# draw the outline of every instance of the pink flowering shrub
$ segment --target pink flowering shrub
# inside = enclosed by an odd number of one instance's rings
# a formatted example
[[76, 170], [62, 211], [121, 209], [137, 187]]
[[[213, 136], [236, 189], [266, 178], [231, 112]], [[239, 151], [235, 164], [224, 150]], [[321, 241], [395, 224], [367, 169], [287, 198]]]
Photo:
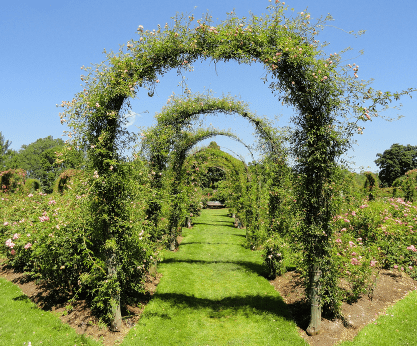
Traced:
[[336, 238], [334, 241], [332, 258], [339, 270], [339, 274], [340, 278], [346, 281], [350, 287], [350, 291], [343, 291], [342, 295], [345, 299], [354, 301], [364, 294], [368, 292], [372, 289], [374, 279], [380, 267], [378, 260], [378, 248], [372, 245], [365, 246], [361, 237], [355, 238], [349, 231], [343, 230], [334, 232]]
[[[347, 230], [339, 233], [343, 236], [346, 233], [356, 239], [360, 238], [363, 244], [374, 257], [370, 260], [377, 262], [372, 267], [379, 267], [388, 269], [395, 268], [393, 269], [401, 268], [413, 277], [417, 277], [417, 204], [408, 202], [401, 198], [386, 198], [363, 202], [359, 207], [353, 209], [346, 209], [335, 221], [335, 227], [341, 229], [342, 227]], [[346, 246], [352, 248], [352, 243], [347, 240]], [[349, 223], [346, 223], [345, 218], [349, 216]]]
[[[37, 278], [46, 280], [69, 294], [77, 292], [87, 298], [97, 308], [105, 306], [106, 298], [103, 289], [107, 277], [104, 253], [104, 246], [97, 241], [92, 241], [95, 230], [94, 225], [86, 212], [86, 191], [88, 191], [88, 182], [70, 180], [71, 188], [62, 194], [58, 192], [51, 195], [35, 192], [28, 194], [0, 194], [0, 255], [7, 258], [7, 263], [16, 270], [30, 273]], [[146, 194], [147, 187], [141, 185], [135, 193], [135, 199], [127, 208], [130, 221], [120, 225], [125, 231], [126, 236], [120, 256], [122, 265], [120, 283], [123, 297], [132, 297], [144, 291], [144, 280], [149, 268], [158, 258], [154, 243], [150, 238], [150, 226], [147, 222], [145, 212], [146, 202], [143, 198]], [[106, 309], [102, 308], [104, 314]]]

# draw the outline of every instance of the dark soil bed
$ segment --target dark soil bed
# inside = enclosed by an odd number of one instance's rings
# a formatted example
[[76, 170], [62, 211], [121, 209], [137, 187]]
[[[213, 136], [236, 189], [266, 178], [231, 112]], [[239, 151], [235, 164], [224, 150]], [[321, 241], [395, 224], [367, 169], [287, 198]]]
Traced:
[[386, 308], [403, 298], [409, 292], [417, 289], [417, 282], [410, 278], [405, 274], [399, 271], [382, 270], [376, 281], [376, 286], [371, 300], [368, 296], [363, 296], [357, 301], [351, 304], [343, 303], [342, 308], [343, 321], [339, 319], [331, 320], [324, 318], [322, 320], [322, 330], [320, 334], [315, 336], [308, 336], [305, 331], [309, 323], [310, 308], [307, 302], [302, 283], [299, 273], [293, 272], [288, 272], [281, 276], [270, 282], [281, 295], [289, 307], [293, 317], [300, 329], [300, 334], [311, 346], [331, 346], [343, 340], [351, 340], [366, 325], [374, 322], [379, 315], [385, 312]]

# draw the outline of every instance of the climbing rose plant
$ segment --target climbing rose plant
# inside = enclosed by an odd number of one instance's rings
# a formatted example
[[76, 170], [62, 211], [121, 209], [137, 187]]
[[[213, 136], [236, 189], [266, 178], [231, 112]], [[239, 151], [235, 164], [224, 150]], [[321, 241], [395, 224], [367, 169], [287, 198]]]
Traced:
[[293, 120], [295, 130], [293, 138], [294, 152], [298, 163], [296, 169], [300, 176], [300, 187], [297, 200], [304, 216], [300, 223], [304, 235], [302, 240], [310, 273], [306, 282], [312, 304], [312, 322], [307, 330], [309, 334], [317, 334], [319, 327], [322, 299], [326, 293], [325, 287], [333, 284], [330, 256], [331, 229], [328, 225], [336, 210], [333, 204], [333, 192], [330, 188], [335, 179], [336, 161], [349, 146], [349, 139], [354, 132], [363, 132], [363, 127], [358, 125], [358, 121], [366, 121], [379, 115], [378, 111], [390, 102], [411, 90], [395, 94], [373, 90], [367, 82], [358, 80], [358, 66], [341, 66], [340, 54], [326, 56], [316, 38], [323, 22], [311, 23], [310, 14], [302, 12], [293, 18], [285, 17], [285, 5], [276, 0], [277, 6], [269, 6], [269, 14], [260, 17], [240, 18], [231, 13], [226, 21], [214, 25], [209, 15], [196, 21], [193, 16], [175, 21], [171, 28], [168, 24], [151, 31], [138, 27], [139, 39], [128, 41], [125, 51], [121, 50], [118, 55], [109, 53], [106, 62], [87, 69], [88, 74], [81, 77], [86, 86], [71, 101], [61, 103], [65, 109], [61, 116], [62, 122], [67, 121], [72, 131], [68, 133], [74, 140], [71, 145], [83, 147], [87, 152], [91, 161], [90, 171], [100, 177], [104, 183], [91, 186], [101, 210], [93, 215], [106, 252], [105, 260], [109, 286], [109, 302], [113, 316], [113, 329], [117, 330], [120, 326], [120, 299], [119, 268], [122, 254], [119, 250], [120, 241], [125, 233], [125, 223], [128, 219], [125, 207], [129, 194], [126, 189], [128, 176], [120, 164], [122, 148], [126, 147], [132, 138], [123, 126], [125, 119], [123, 115], [129, 106], [129, 99], [136, 96], [143, 87], [152, 95], [162, 76], [171, 69], [187, 69], [196, 60], [233, 61], [248, 64], [259, 62], [263, 64], [271, 81], [270, 88], [282, 103], [294, 107], [295, 113]]

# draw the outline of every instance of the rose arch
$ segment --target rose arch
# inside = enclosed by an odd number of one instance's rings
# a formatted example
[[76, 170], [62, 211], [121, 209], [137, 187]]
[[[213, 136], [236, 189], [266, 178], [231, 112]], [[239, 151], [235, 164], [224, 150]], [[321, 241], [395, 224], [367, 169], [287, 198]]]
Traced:
[[[99, 240], [105, 248], [109, 282], [113, 282], [110, 302], [113, 316], [117, 315], [115, 307], [120, 306], [120, 288], [117, 284], [117, 255], [119, 240], [123, 235], [123, 227], [111, 220], [123, 220], [122, 204], [112, 186], [122, 187], [126, 177], [117, 168], [121, 157], [119, 152], [129, 143], [130, 135], [123, 126], [126, 121], [123, 115], [133, 97], [144, 87], [151, 96], [163, 75], [170, 70], [188, 68], [195, 61], [209, 59], [215, 62], [232, 60], [243, 64], [262, 63], [267, 72], [266, 78], [272, 80], [270, 87], [281, 102], [294, 107], [296, 115], [292, 120], [296, 127], [292, 140], [298, 160], [295, 168], [301, 177], [301, 187], [297, 203], [303, 214], [302, 225], [305, 260], [309, 268], [307, 283], [311, 304], [311, 322], [307, 332], [315, 335], [319, 330], [322, 303], [324, 298], [329, 302], [333, 297], [323, 295], [321, 283], [331, 288], [334, 272], [329, 261], [330, 241], [332, 233], [330, 222], [335, 212], [331, 190], [337, 159], [349, 146], [346, 136], [337, 131], [337, 118], [341, 113], [362, 116], [369, 111], [362, 107], [365, 98], [370, 103], [369, 112], [375, 112], [376, 106], [385, 104], [393, 95], [382, 95], [366, 90], [337, 69], [340, 59], [336, 56], [325, 57], [316, 40], [317, 26], [311, 25], [308, 13], [302, 13], [294, 19], [285, 18], [283, 6], [271, 7], [270, 14], [260, 17], [238, 18], [231, 15], [226, 21], [214, 26], [208, 16], [194, 23], [193, 15], [185, 20], [176, 20], [173, 26], [150, 31], [138, 27], [139, 39], [127, 42], [127, 52], [121, 51], [119, 55], [109, 54], [107, 64], [98, 65], [82, 78], [85, 82], [85, 87], [72, 101], [61, 104], [66, 108], [61, 121], [67, 121], [72, 129], [70, 135], [76, 138], [76, 144], [85, 147], [90, 158], [91, 165], [90, 169], [114, 184], [103, 184], [93, 197], [107, 208], [105, 214], [95, 216], [102, 230]], [[172, 117], [170, 121], [175, 126], [180, 125], [185, 119]], [[210, 105], [202, 103], [200, 112]], [[114, 321], [112, 329], [118, 329], [118, 324]], [[223, 110], [227, 111], [228, 104], [224, 104]]]

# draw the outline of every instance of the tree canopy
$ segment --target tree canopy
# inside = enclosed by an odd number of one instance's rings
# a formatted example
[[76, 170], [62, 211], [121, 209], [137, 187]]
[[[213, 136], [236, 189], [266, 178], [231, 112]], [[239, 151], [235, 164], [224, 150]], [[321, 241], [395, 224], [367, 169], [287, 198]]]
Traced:
[[395, 143], [389, 149], [385, 150], [383, 154], [379, 153], [377, 155], [378, 159], [374, 161], [380, 169], [379, 178], [383, 187], [390, 187], [396, 179], [404, 175], [408, 171], [417, 168], [417, 146], [413, 146], [409, 144], [405, 146]]
[[11, 144], [11, 141], [8, 140], [7, 141], [0, 130], [0, 168], [2, 168], [4, 164], [4, 162], [6, 158], [7, 153], [10, 153], [11, 150], [9, 148]]

